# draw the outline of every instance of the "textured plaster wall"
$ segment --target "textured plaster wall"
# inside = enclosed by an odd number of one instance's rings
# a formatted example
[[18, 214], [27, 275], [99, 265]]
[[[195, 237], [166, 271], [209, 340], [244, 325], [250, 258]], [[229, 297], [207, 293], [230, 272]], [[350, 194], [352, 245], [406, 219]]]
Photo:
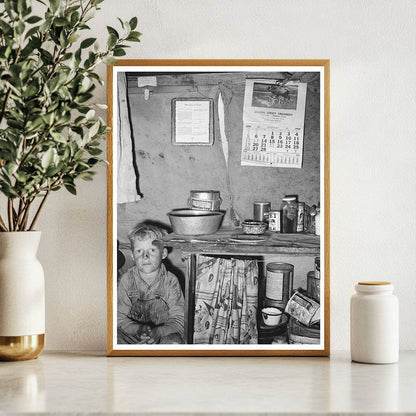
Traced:
[[[196, 87], [200, 93], [191, 92], [187, 86], [175, 87], [175, 92], [154, 92], [149, 100], [145, 100], [142, 91], [133, 90], [129, 95], [131, 122], [135, 146], [135, 155], [140, 178], [140, 189], [143, 195], [143, 200], [123, 205], [119, 208], [119, 240], [127, 242], [127, 233], [136, 222], [145, 219], [157, 220], [170, 225], [166, 213], [174, 208], [182, 208], [187, 206], [187, 200], [192, 189], [214, 189], [219, 191], [222, 199], [221, 209], [226, 210], [230, 209], [230, 194], [234, 196], [234, 208], [242, 219], [253, 217], [253, 202], [257, 200], [270, 201], [273, 209], [279, 209], [283, 195], [298, 194], [300, 200], [312, 205], [319, 202], [319, 164], [320, 140], [319, 121], [320, 117], [319, 104], [319, 93], [308, 88], [305, 116], [304, 153], [302, 169], [292, 168], [273, 168], [241, 166], [241, 151], [243, 131], [244, 78], [261, 77], [255, 73], [244, 74], [228, 77], [221, 90], [224, 100], [225, 128], [228, 144], [228, 172], [230, 180], [230, 191], [227, 187], [227, 169], [218, 126], [217, 103], [219, 89], [217, 85], [206, 87], [207, 82], [216, 84], [213, 76], [205, 75], [201, 81], [196, 81]], [[201, 94], [214, 100], [214, 142], [212, 146], [176, 146], [171, 144], [171, 100], [180, 97], [201, 97]], [[268, 74], [269, 79], [280, 78], [280, 74]], [[228, 214], [224, 221], [229, 224], [230, 220]], [[179, 77], [170, 77], [173, 83]]]
[[[270, 201], [273, 209], [279, 209], [282, 197], [286, 194], [298, 194], [300, 200], [312, 205], [318, 203], [320, 186], [319, 175], [320, 132], [319, 125], [319, 80], [312, 81], [308, 87], [305, 114], [303, 168], [269, 168], [241, 166], [241, 151], [243, 131], [243, 110], [245, 78], [264, 78], [264, 74], [250, 72], [221, 77], [216, 74], [197, 76], [193, 88], [183, 85], [190, 76], [165, 77], [164, 83], [175, 85], [164, 92], [163, 87], [154, 90], [149, 100], [145, 100], [143, 92], [134, 87], [138, 74], [129, 78], [133, 87], [128, 89], [132, 131], [135, 145], [135, 154], [143, 197], [140, 201], [118, 205], [118, 238], [121, 243], [128, 243], [127, 233], [138, 222], [145, 220], [159, 221], [169, 228], [170, 224], [166, 214], [172, 209], [186, 207], [190, 189], [214, 189], [219, 191], [223, 201], [220, 208], [226, 213], [223, 223], [227, 226], [232, 226], [229, 210], [231, 193], [234, 198], [234, 209], [242, 219], [253, 218], [253, 202], [257, 200]], [[176, 146], [171, 144], [171, 102], [173, 98], [184, 97], [200, 98], [202, 96], [214, 99], [214, 142], [212, 146]], [[217, 112], [217, 102], [220, 86], [216, 84], [217, 78], [221, 79], [221, 89], [224, 101], [225, 127], [228, 143], [228, 172], [230, 179], [230, 191], [227, 186], [227, 169], [221, 142]], [[288, 259], [290, 263], [295, 265], [294, 286], [306, 288], [306, 274], [315, 267], [313, 256]], [[173, 252], [168, 258], [175, 268], [186, 269], [179, 253]], [[266, 75], [270, 80], [283, 78], [281, 73], [271, 73]], [[302, 81], [314, 78], [314, 74], [303, 74]], [[182, 272], [178, 277], [183, 282]], [[130, 260], [129, 249], [126, 258]], [[125, 269], [131, 262], [127, 261]], [[282, 261], [277, 259], [267, 261]]]
[[[373, 0], [350, 2], [339, 0], [296, 1], [280, 0], [232, 0], [225, 2], [214, 0], [143, 0], [136, 2], [105, 0], [97, 20], [91, 24], [92, 30], [103, 44], [107, 25], [115, 25], [116, 16], [126, 19], [137, 14], [143, 37], [141, 43], [130, 48], [127, 58], [256, 58], [261, 59], [322, 58], [331, 59], [331, 345], [333, 349], [349, 349], [349, 299], [355, 282], [363, 279], [391, 280], [395, 285], [401, 308], [401, 348], [416, 349], [415, 316], [416, 282], [416, 167], [416, 70], [415, 25], [416, 5], [414, 1]], [[94, 183], [80, 183], [77, 197], [61, 193], [53, 195], [39, 224], [43, 237], [39, 255], [46, 272], [47, 350], [104, 350], [106, 337], [106, 182], [104, 165]], [[97, 90], [96, 101], [105, 102], [106, 92], [104, 88]]]

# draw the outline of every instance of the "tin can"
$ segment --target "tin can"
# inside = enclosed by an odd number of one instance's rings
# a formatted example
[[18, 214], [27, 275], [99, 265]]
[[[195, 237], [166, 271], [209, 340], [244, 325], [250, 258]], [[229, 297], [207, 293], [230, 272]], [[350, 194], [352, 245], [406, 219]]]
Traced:
[[190, 196], [188, 200], [188, 207], [192, 209], [214, 211], [219, 211], [222, 200], [220, 196], [220, 192], [213, 190], [190, 190]]
[[274, 306], [281, 309], [285, 308], [293, 288], [293, 276], [294, 268], [293, 264], [272, 262], [266, 265], [266, 281], [265, 306]]
[[311, 271], [307, 273], [307, 295], [311, 298], [319, 303], [320, 301], [320, 282], [319, 275], [317, 276], [315, 271]]
[[314, 327], [316, 326], [309, 327], [303, 324], [292, 316], [289, 319], [287, 331], [288, 333], [288, 344], [320, 344], [320, 328]]
[[310, 326], [320, 321], [320, 305], [312, 299], [308, 297], [297, 291], [293, 295], [289, 300], [285, 309], [285, 312], [293, 317], [303, 324], [309, 327]]
[[280, 232], [281, 230], [281, 215], [280, 211], [276, 210], [274, 210], [269, 212], [269, 230], [275, 232]]
[[253, 205], [253, 217], [255, 221], [263, 221], [267, 222], [269, 218], [269, 213], [271, 209], [271, 203], [269, 202], [255, 201]]

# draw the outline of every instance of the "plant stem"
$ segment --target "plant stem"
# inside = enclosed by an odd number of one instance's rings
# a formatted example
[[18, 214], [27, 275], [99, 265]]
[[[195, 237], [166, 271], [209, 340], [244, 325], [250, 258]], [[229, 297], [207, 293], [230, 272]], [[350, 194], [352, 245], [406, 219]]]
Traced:
[[30, 149], [25, 155], [20, 162], [18, 168], [19, 170], [23, 165], [23, 164], [29, 156], [33, 153], [36, 148], [45, 138], [50, 131], [55, 127], [58, 122], [58, 120], [56, 120], [53, 124], [53, 125], [48, 128], [42, 135], [36, 143], [34, 143]]
[[43, 207], [50, 192], [50, 190], [49, 188], [42, 200], [40, 206], [39, 206], [34, 218], [33, 219], [31, 224], [29, 228], [29, 231], [32, 231], [37, 221], [41, 211]]
[[1, 231], [5, 231], [7, 232], [8, 230], [0, 214], [0, 227]]
[[26, 211], [26, 202], [22, 199], [20, 199], [19, 204], [18, 212], [18, 216], [16, 220], [16, 231], [18, 231], [22, 230], [22, 221], [24, 217], [24, 215]]
[[26, 228], [28, 220], [29, 213], [30, 207], [33, 201], [33, 199], [32, 198], [25, 206], [25, 210], [23, 218], [21, 224], [20, 228], [24, 231]]
[[13, 200], [9, 198], [8, 201], [8, 215], [9, 229], [10, 231], [14, 231], [13, 214]]
[[3, 103], [0, 115], [0, 123], [2, 120], [4, 115], [8, 100], [9, 100], [11, 93], [11, 89], [10, 87], [7, 91], [5, 98], [3, 102]]
[[19, 221], [22, 214], [22, 201], [20, 198], [17, 213], [18, 214], [14, 216], [14, 229], [17, 231], [19, 231]]

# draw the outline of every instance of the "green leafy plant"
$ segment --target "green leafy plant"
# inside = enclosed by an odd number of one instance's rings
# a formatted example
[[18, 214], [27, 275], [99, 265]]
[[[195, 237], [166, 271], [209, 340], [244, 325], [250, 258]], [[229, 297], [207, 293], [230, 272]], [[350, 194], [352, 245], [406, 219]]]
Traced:
[[137, 17], [125, 22], [119, 19], [121, 26], [119, 31], [107, 25], [108, 38], [105, 50], [100, 51], [95, 37], [80, 37], [90, 29], [87, 23], [93, 18], [102, 0], [59, 0], [37, 1], [36, 9], [42, 12], [36, 14], [29, 0], [0, 0], [0, 192], [4, 197], [3, 218], [0, 211], [0, 231], [18, 231], [33, 230], [50, 192], [63, 188], [76, 195], [76, 179], [93, 180], [94, 166], [102, 161], [100, 145], [105, 138], [109, 128], [95, 112], [107, 106], [90, 103], [97, 83], [104, 84], [96, 70], [97, 65], [101, 63], [112, 65], [117, 62], [117, 57], [125, 55], [128, 42], [138, 42], [141, 34], [136, 31]]

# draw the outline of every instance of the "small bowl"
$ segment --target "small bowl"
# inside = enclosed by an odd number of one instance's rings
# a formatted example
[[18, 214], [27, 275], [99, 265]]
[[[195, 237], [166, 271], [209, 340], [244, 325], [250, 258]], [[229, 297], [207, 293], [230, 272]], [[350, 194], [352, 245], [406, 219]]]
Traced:
[[268, 224], [262, 221], [257, 221], [249, 219], [250, 220], [244, 220], [242, 223], [242, 229], [244, 234], [259, 235], [263, 234], [266, 230]]

